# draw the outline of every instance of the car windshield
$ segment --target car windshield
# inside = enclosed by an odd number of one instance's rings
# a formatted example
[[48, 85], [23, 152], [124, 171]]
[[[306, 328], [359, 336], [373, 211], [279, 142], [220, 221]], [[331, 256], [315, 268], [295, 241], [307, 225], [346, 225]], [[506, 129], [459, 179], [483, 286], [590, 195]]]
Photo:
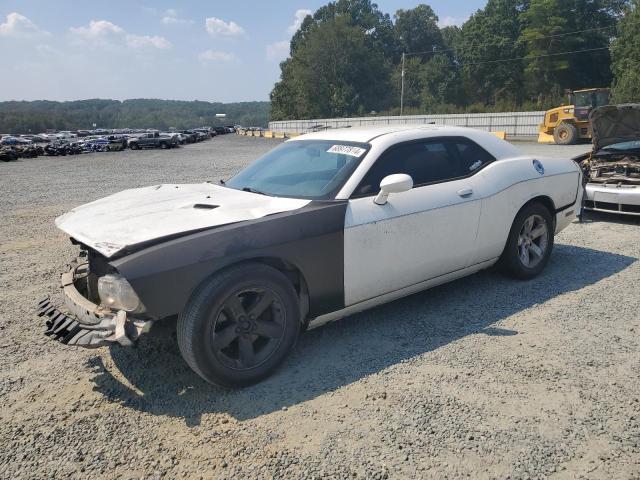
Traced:
[[619, 143], [606, 146], [601, 149], [607, 151], [613, 151], [622, 152], [636, 150], [640, 150], [640, 140], [636, 140], [632, 141], [627, 141]]
[[368, 150], [370, 145], [361, 143], [324, 140], [298, 140], [284, 143], [257, 160], [226, 182], [225, 185], [231, 188], [277, 196], [316, 199], [324, 199], [333, 198], [355, 169]]

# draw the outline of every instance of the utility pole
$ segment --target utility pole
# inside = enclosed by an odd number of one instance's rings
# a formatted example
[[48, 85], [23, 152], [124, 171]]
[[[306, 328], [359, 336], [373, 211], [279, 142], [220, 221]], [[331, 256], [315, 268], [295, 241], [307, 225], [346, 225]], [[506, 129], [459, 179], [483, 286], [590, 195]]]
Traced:
[[402, 117], [403, 113], [404, 93], [404, 88], [405, 66], [405, 54], [403, 51], [402, 56], [402, 60], [401, 81], [401, 89], [400, 110], [400, 114]]

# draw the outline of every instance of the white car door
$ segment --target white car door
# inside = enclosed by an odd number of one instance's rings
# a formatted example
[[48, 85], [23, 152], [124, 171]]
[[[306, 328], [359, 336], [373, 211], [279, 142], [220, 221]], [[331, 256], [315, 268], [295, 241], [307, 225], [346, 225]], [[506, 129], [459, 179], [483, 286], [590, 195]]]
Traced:
[[[345, 251], [344, 267], [345, 305], [349, 306], [388, 293], [467, 267], [472, 263], [481, 209], [481, 200], [474, 191], [474, 185], [478, 180], [473, 174], [494, 158], [472, 142], [457, 137], [406, 143], [395, 146], [380, 156], [354, 193], [347, 208], [344, 233]], [[380, 181], [389, 174], [406, 173], [414, 179], [414, 188], [409, 191], [390, 195], [385, 205], [377, 205], [373, 200], [379, 189]], [[479, 151], [464, 159], [459, 150], [466, 145]]]

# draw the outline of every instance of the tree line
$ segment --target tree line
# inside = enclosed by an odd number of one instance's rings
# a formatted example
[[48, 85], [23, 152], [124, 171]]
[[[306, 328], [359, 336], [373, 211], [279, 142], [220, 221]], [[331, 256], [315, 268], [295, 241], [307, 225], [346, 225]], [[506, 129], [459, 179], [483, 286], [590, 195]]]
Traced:
[[404, 56], [404, 113], [450, 113], [547, 109], [566, 101], [564, 90], [613, 86], [615, 102], [640, 101], [640, 0], [490, 0], [461, 26], [438, 27], [439, 19], [430, 5], [421, 4], [412, 9], [397, 11], [392, 17], [369, 0], [338, 0], [329, 3], [306, 17], [291, 41], [289, 58], [281, 63], [281, 77], [271, 93], [272, 120], [368, 115], [372, 112], [399, 114], [403, 52]]
[[[173, 128], [182, 129], [200, 126], [231, 125], [256, 126], [266, 126], [270, 115], [270, 102], [213, 103], [201, 101], [178, 101], [151, 99], [137, 99], [124, 101], [92, 99], [87, 100], [63, 102], [45, 101], [18, 101], [0, 102], [0, 133], [40, 133], [50, 129], [59, 130], [93, 129], [93, 123], [98, 128], [156, 128], [162, 130]], [[226, 113], [226, 118], [216, 118], [216, 114]]]

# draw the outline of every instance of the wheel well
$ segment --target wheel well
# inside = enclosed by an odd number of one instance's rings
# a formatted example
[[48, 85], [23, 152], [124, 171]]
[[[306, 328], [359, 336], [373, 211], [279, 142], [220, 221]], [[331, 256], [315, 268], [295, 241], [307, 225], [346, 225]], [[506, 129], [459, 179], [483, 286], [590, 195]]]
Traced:
[[[552, 219], [553, 225], [553, 230], [555, 233], [556, 216], [555, 209], [555, 205], [552, 199], [547, 196], [541, 195], [531, 199], [524, 204], [515, 214], [511, 223], [512, 227], [515, 222], [515, 220], [521, 211], [529, 205], [535, 203], [539, 203], [546, 207]], [[508, 236], [505, 240], [505, 246], [501, 255], [501, 259], [504, 254], [508, 240]]]
[[533, 203], [539, 203], [546, 207], [552, 219], [553, 223], [554, 230], [555, 230], [556, 216], [556, 208], [554, 203], [552, 199], [547, 196], [542, 195], [533, 198], [523, 205], [516, 215], [523, 209], [529, 205]]
[[256, 257], [242, 260], [225, 266], [224, 270], [235, 267], [242, 264], [253, 263], [260, 263], [274, 268], [284, 274], [291, 283], [296, 291], [300, 304], [302, 323], [307, 322], [307, 318], [309, 311], [309, 295], [307, 283], [301, 270], [295, 265], [283, 259], [276, 257]]

